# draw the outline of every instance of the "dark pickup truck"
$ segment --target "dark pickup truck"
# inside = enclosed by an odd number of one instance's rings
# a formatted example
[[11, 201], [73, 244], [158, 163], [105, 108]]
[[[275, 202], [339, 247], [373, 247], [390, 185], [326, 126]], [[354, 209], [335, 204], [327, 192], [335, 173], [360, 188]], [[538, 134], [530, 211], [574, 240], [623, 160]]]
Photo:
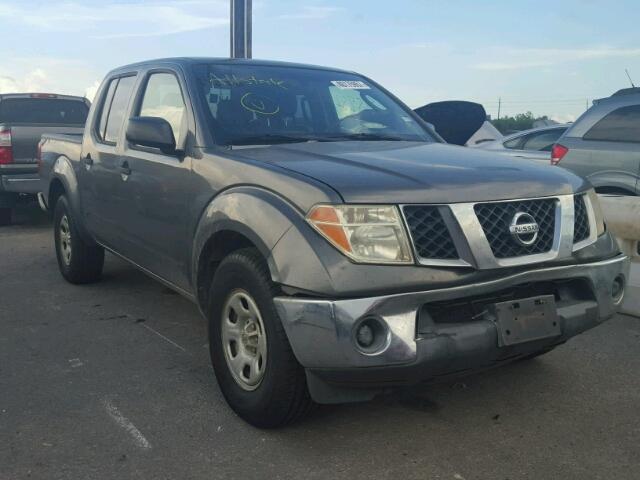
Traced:
[[233, 409], [251, 424], [271, 428], [299, 419], [313, 404], [364, 401], [388, 388], [464, 374], [539, 355], [612, 317], [622, 300], [629, 264], [605, 226], [597, 197], [588, 182], [564, 170], [444, 144], [414, 112], [372, 80], [357, 74], [333, 69], [265, 61], [196, 58], [157, 60], [122, 67], [108, 74], [91, 109], [83, 138], [45, 134], [41, 148], [44, 197], [54, 216], [54, 234], [58, 264], [64, 278], [74, 284], [98, 281], [107, 249], [195, 302], [208, 321], [211, 359], [222, 392]]
[[0, 225], [5, 225], [11, 222], [12, 210], [20, 193], [34, 195], [40, 192], [41, 188], [37, 163], [37, 148], [43, 133], [82, 133], [90, 105], [86, 98], [44, 93], [0, 94]]

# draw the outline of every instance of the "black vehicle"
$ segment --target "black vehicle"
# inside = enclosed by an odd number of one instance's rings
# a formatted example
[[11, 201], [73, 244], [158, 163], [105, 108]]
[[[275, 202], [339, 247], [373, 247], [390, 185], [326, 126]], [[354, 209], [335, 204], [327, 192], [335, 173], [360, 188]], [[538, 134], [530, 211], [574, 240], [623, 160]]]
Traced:
[[43, 133], [81, 133], [91, 104], [85, 98], [52, 94], [40, 94], [26, 93], [22, 94], [0, 94], [0, 226], [10, 223], [12, 209], [19, 194], [38, 194], [41, 190], [36, 161], [38, 144]]
[[123, 67], [108, 74], [91, 109], [83, 138], [44, 134], [41, 152], [44, 197], [53, 214], [57, 259], [63, 277], [74, 284], [98, 281], [107, 249], [194, 301], [208, 321], [211, 358], [221, 390], [235, 412], [256, 426], [274, 427], [299, 419], [314, 402], [333, 403], [367, 400], [390, 386], [414, 384], [449, 375], [467, 373], [543, 353], [611, 317], [622, 300], [629, 264], [604, 226], [596, 194], [588, 183], [569, 172], [442, 143], [414, 112], [373, 81], [355, 73], [319, 67], [274, 62], [202, 58], [157, 60]]

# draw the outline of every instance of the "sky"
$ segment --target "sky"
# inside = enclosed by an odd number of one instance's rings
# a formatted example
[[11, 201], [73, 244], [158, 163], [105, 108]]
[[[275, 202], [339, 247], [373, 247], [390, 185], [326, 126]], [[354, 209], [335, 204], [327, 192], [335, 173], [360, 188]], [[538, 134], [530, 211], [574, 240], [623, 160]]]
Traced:
[[[548, 0], [527, 1], [405, 0], [253, 0], [253, 58], [304, 62], [357, 71], [377, 80], [413, 108], [435, 101], [458, 99], [480, 102], [495, 119], [501, 98], [501, 116], [529, 111], [561, 121], [575, 120], [595, 98], [605, 97], [629, 85], [625, 68], [640, 86], [640, 9], [636, 1]], [[0, 23], [3, 35], [3, 57], [0, 63], [0, 92], [25, 91], [51, 92], [93, 96], [102, 77], [112, 68], [146, 59], [179, 56], [229, 56], [229, 0], [0, 0]]]

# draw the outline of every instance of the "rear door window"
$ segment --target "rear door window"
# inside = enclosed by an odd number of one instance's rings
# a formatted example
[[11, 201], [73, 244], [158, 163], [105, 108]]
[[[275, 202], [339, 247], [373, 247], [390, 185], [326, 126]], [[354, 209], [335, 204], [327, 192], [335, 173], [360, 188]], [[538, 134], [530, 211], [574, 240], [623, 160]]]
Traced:
[[76, 100], [56, 98], [5, 98], [0, 103], [0, 122], [13, 124], [46, 125], [58, 125], [81, 126], [85, 124], [88, 112], [88, 107], [86, 103], [80, 99]]
[[586, 140], [620, 142], [640, 142], [640, 105], [634, 105], [617, 109], [607, 115], [595, 124], [583, 137]]
[[521, 144], [523, 139], [522, 136], [519, 136], [515, 138], [507, 141], [503, 143], [503, 146], [508, 149], [520, 149]]
[[564, 131], [564, 129], [555, 129], [552, 130], [541, 132], [528, 136], [523, 146], [522, 150], [541, 151], [551, 151], [553, 144], [555, 144]]
[[104, 137], [105, 142], [116, 143], [120, 135], [122, 128], [125, 115], [126, 115], [129, 102], [136, 78], [135, 76], [128, 76], [119, 79], [113, 95], [106, 122]]
[[108, 89], [106, 94], [104, 97], [100, 106], [100, 119], [97, 127], [96, 132], [98, 136], [101, 140], [104, 140], [105, 133], [109, 112], [116, 86], [117, 86], [119, 79], [116, 78], [110, 81]]

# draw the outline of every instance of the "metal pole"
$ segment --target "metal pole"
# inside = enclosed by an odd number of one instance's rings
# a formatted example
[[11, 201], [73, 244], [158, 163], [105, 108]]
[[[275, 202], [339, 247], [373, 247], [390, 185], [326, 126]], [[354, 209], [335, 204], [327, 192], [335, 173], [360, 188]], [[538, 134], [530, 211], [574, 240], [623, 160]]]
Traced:
[[231, 58], [252, 58], [252, 0], [231, 0], [230, 35], [230, 54]]

